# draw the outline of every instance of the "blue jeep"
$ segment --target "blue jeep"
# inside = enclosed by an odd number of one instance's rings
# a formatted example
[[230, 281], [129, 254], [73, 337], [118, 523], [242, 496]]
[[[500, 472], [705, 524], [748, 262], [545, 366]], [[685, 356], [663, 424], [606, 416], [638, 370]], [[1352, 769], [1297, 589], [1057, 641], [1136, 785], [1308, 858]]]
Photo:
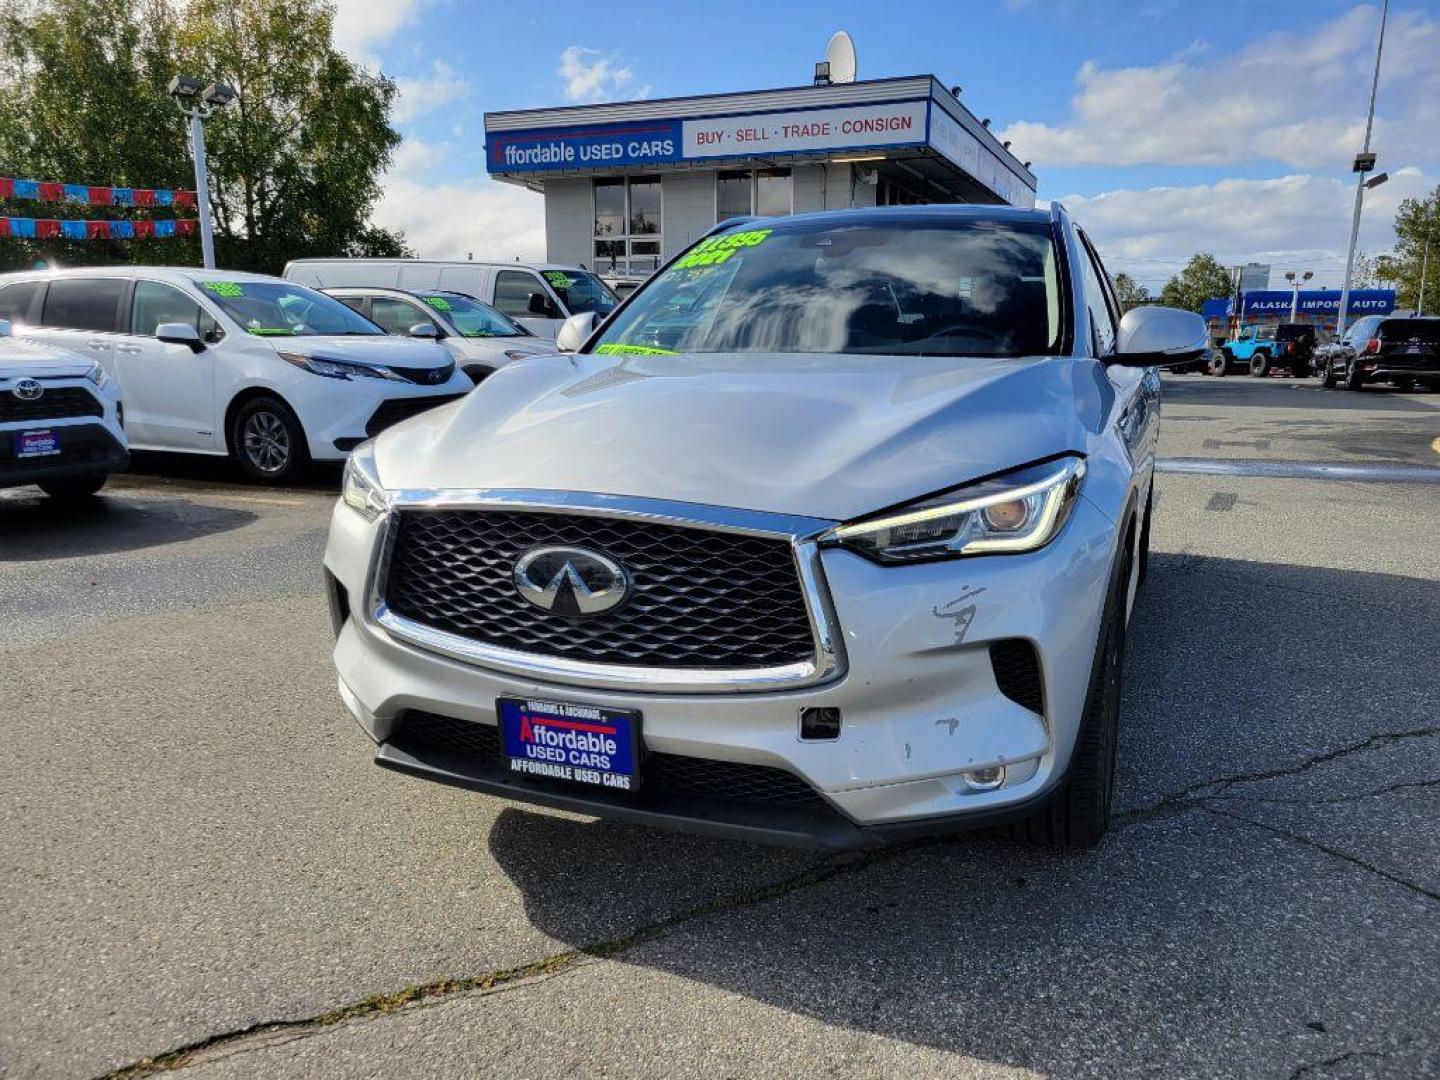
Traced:
[[1217, 356], [1213, 357], [1209, 369], [1212, 375], [1225, 375], [1246, 365], [1251, 375], [1264, 377], [1279, 369], [1288, 370], [1293, 377], [1305, 377], [1312, 373], [1312, 358], [1317, 340], [1316, 327], [1303, 323], [1285, 323], [1277, 325], [1249, 326], [1242, 328], [1237, 337], [1225, 343]]

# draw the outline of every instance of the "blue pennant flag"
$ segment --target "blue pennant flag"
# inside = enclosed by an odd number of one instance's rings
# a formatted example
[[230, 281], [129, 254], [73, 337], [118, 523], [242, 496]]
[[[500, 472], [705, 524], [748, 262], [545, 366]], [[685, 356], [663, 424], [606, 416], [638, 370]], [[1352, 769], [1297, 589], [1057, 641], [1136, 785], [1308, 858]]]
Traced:
[[31, 180], [15, 179], [14, 184], [14, 198], [33, 200], [38, 198], [38, 182]]
[[88, 203], [89, 199], [89, 187], [86, 185], [72, 184], [64, 184], [64, 195], [66, 200], [81, 203]]
[[173, 204], [174, 194], [172, 190], [166, 189], [157, 189], [155, 192], [155, 204], [161, 206], [169, 206]]
[[68, 239], [84, 240], [87, 236], [86, 222], [82, 220], [61, 220], [62, 235]]
[[9, 218], [11, 236], [23, 238], [34, 238], [36, 234], [36, 221], [32, 218], [17, 218]]
[[175, 234], [175, 221], [173, 220], [158, 220], [154, 222], [155, 234], [158, 237], [173, 237]]
[[120, 206], [130, 206], [134, 205], [134, 199], [133, 188], [127, 187], [117, 187], [113, 189], [113, 204]]
[[116, 220], [110, 222], [109, 229], [111, 237], [117, 239], [130, 239], [134, 237], [134, 227], [133, 222], [126, 220]]

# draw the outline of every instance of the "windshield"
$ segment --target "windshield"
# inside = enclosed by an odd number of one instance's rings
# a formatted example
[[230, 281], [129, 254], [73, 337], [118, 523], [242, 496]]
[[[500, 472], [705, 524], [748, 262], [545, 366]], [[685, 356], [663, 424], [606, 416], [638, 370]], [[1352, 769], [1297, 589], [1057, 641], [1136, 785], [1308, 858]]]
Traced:
[[614, 293], [596, 276], [587, 272], [572, 270], [565, 271], [547, 270], [541, 274], [571, 314], [594, 312], [601, 316], [606, 315], [617, 306], [618, 300]]
[[1036, 222], [942, 221], [931, 218], [856, 225], [831, 220], [741, 224], [705, 239], [647, 283], [602, 337], [594, 351], [608, 353], [759, 351], [964, 356], [1023, 356], [1058, 352], [1061, 338], [1061, 309], [1053, 241], [1048, 224]]
[[495, 308], [465, 295], [451, 292], [421, 293], [421, 299], [448, 319], [459, 334], [467, 338], [510, 337], [529, 336], [529, 332]]
[[384, 335], [385, 331], [337, 300], [306, 287], [286, 282], [222, 280], [201, 281], [196, 284], [244, 330], [254, 335], [269, 336], [359, 335], [368, 336]]

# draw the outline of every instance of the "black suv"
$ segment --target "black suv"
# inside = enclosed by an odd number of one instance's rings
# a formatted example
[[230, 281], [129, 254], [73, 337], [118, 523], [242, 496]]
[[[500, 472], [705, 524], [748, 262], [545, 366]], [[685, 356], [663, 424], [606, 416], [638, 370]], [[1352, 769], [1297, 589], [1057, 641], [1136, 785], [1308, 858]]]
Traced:
[[1419, 383], [1431, 390], [1440, 390], [1440, 317], [1368, 317], [1357, 322], [1340, 342], [1326, 350], [1322, 359], [1322, 385], [1329, 389], [1342, 384], [1346, 389], [1358, 390], [1368, 383], [1387, 382], [1402, 390], [1411, 390]]

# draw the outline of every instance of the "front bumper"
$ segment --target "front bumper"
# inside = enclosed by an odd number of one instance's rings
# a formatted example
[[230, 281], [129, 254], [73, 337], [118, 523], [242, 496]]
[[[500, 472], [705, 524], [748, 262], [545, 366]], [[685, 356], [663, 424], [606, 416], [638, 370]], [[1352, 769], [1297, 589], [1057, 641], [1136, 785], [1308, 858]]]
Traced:
[[[1027, 812], [1064, 772], [1078, 730], [1116, 542], [1117, 525], [1082, 495], [1061, 534], [1041, 552], [882, 568], [842, 549], [822, 552], [822, 573], [843, 643], [843, 664], [827, 682], [775, 692], [647, 692], [595, 687], [492, 670], [397, 640], [372, 619], [373, 599], [366, 595], [380, 529], [341, 504], [335, 511], [325, 562], [337, 632], [335, 653], [341, 697], [378, 746], [378, 764], [510, 798], [621, 819], [734, 836], [844, 848], [924, 833], [991, 824]], [[494, 729], [496, 699], [501, 696], [538, 697], [641, 711], [646, 752], [702, 761], [745, 764], [792, 773], [819, 796], [805, 808], [732, 799], [644, 793], [634, 796], [561, 787], [509, 775], [498, 756], [447, 746], [416, 747], [404, 738], [408, 718], [422, 712]], [[1018, 639], [1035, 647], [1044, 705], [1036, 712], [1001, 693], [989, 646]], [[813, 706], [841, 709], [841, 737], [826, 741], [800, 739], [799, 711]], [[1007, 766], [1005, 786], [990, 791], [972, 791], [963, 774], [994, 765]]]
[[[122, 471], [129, 466], [128, 451], [103, 422], [97, 419], [93, 422], [43, 422], [0, 426], [0, 487], [12, 487], [41, 482]], [[59, 432], [61, 452], [57, 455], [34, 458], [18, 458], [14, 451], [14, 439], [21, 431], [47, 429]]]

